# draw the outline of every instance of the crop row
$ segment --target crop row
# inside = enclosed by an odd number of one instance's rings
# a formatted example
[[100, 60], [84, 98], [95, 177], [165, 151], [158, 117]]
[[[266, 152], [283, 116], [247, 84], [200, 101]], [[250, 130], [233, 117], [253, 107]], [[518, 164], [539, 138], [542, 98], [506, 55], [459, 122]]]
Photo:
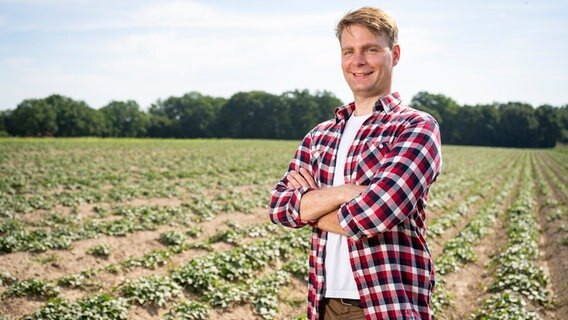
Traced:
[[444, 172], [439, 180], [432, 187], [429, 198], [430, 198], [428, 205], [432, 212], [448, 209], [452, 201], [465, 195], [472, 193], [472, 188], [481, 181], [492, 181], [494, 176], [506, 169], [509, 163], [506, 154], [497, 153], [494, 158], [486, 157], [480, 157], [479, 154], [472, 157], [463, 159], [456, 156], [457, 159], [452, 159], [449, 164], [460, 164], [455, 168], [446, 168], [447, 162], [444, 163]]
[[[91, 287], [99, 287], [96, 277], [100, 272], [108, 272], [116, 274], [122, 271], [127, 272], [133, 268], [140, 267], [152, 270], [167, 264], [174, 255], [194, 248], [212, 251], [212, 245], [218, 242], [223, 242], [235, 245], [247, 238], [256, 238], [272, 236], [281, 233], [282, 229], [271, 223], [267, 223], [248, 226], [244, 228], [234, 223], [229, 223], [229, 229], [218, 231], [203, 242], [186, 242], [187, 238], [197, 236], [200, 230], [193, 228], [184, 233], [180, 231], [168, 231], [160, 234], [158, 241], [167, 246], [164, 250], [153, 250], [141, 256], [132, 256], [119, 262], [106, 265], [99, 268], [89, 268], [75, 274], [70, 274], [54, 280], [57, 286], [69, 288], [80, 288], [85, 290]], [[0, 274], [0, 285], [6, 284], [11, 285], [5, 294], [19, 296], [30, 294], [49, 297], [55, 285], [40, 280], [50, 290], [33, 290], [36, 279], [29, 279], [25, 281], [20, 281], [8, 274]], [[87, 253], [104, 257], [110, 255], [112, 248], [108, 243], [92, 247]]]
[[[286, 282], [292, 273], [304, 278], [308, 275], [305, 256], [309, 243], [306, 231], [295, 231], [279, 236], [251, 243], [223, 252], [211, 254], [193, 259], [183, 266], [171, 270], [169, 276], [161, 277], [150, 276], [127, 281], [110, 291], [119, 293], [119, 297], [104, 300], [106, 304], [116, 306], [116, 310], [123, 305], [120, 299], [126, 299], [127, 304], [152, 305], [161, 306], [182, 295], [182, 288], [186, 288], [188, 293], [197, 294], [201, 299], [201, 304], [212, 307], [226, 307], [234, 303], [252, 302], [257, 313], [267, 319], [273, 318], [278, 307], [277, 293], [279, 288]], [[96, 296], [75, 302], [59, 299], [54, 300], [36, 312], [23, 319], [65, 319], [75, 315], [81, 304], [99, 301]], [[58, 289], [47, 281], [34, 280], [18, 282], [9, 287], [4, 296], [20, 295], [22, 291], [27, 294], [36, 294], [52, 297], [58, 297]], [[282, 260], [291, 260], [279, 271], [254, 279], [253, 278], [259, 271]], [[114, 317], [108, 317], [103, 319], [123, 319], [122, 313], [116, 312]], [[54, 312], [51, 318], [45, 318], [46, 312]], [[300, 257], [303, 263], [291, 257]]]
[[492, 190], [501, 185], [505, 174], [509, 172], [514, 164], [510, 163], [507, 167], [501, 170], [498, 174], [494, 175], [490, 181], [480, 177], [474, 178], [470, 179], [473, 183], [468, 191], [469, 195], [463, 200], [446, 209], [444, 213], [435, 218], [428, 226], [428, 233], [433, 237], [439, 237], [447, 230], [454, 225], [470, 212], [470, 211], [476, 204], [480, 202], [492, 192]]
[[495, 268], [495, 279], [489, 289], [492, 294], [472, 317], [474, 319], [504, 319], [504, 317], [518, 319], [540, 319], [539, 314], [527, 310], [526, 303], [530, 302], [543, 307], [550, 303], [549, 294], [547, 290], [548, 278], [538, 265], [536, 260], [539, 256], [538, 243], [538, 234], [539, 226], [535, 217], [535, 201], [533, 191], [533, 182], [530, 167], [526, 165], [522, 178], [521, 187], [518, 199], [507, 212], [507, 228], [508, 242], [505, 248], [492, 259], [492, 264]]
[[263, 148], [251, 153], [247, 142], [233, 143], [227, 140], [216, 143], [197, 141], [187, 141], [183, 143], [168, 141], [162, 143], [151, 141], [142, 145], [128, 144], [107, 144], [97, 141], [88, 141], [83, 145], [74, 145], [75, 141], [60, 143], [56, 141], [35, 142], [27, 140], [4, 143], [0, 147], [4, 156], [0, 160], [0, 171], [4, 173], [0, 183], [0, 217], [14, 217], [19, 213], [51, 209], [58, 205], [73, 207], [85, 203], [121, 202], [133, 199], [181, 197], [186, 193], [200, 194], [220, 187], [224, 192], [238, 186], [263, 185], [273, 182], [280, 173], [280, 158], [274, 155], [288, 155], [292, 153], [279, 151], [287, 149], [287, 144], [281, 145], [276, 142], [268, 142]]
[[476, 213], [473, 219], [469, 221], [456, 237], [447, 241], [444, 245], [442, 254], [437, 258], [435, 263], [437, 274], [437, 285], [433, 295], [432, 302], [434, 314], [439, 314], [453, 302], [451, 295], [445, 287], [444, 275], [455, 271], [462, 265], [472, 262], [476, 260], [476, 255], [474, 251], [474, 245], [486, 236], [495, 222], [499, 215], [501, 206], [505, 204], [505, 200], [509, 197], [518, 181], [519, 172], [521, 167], [517, 163], [513, 171], [509, 173], [509, 177], [498, 194], [491, 198], [486, 198], [484, 206]]
[[[187, 225], [204, 220], [209, 220], [215, 217], [220, 212], [237, 212], [249, 213], [261, 206], [266, 197], [263, 192], [257, 191], [246, 195], [236, 192], [227, 192], [212, 200], [205, 198], [196, 198], [178, 207], [162, 206], [139, 206], [135, 207], [123, 206], [118, 206], [109, 210], [98, 207], [94, 207], [97, 217], [81, 220], [75, 215], [68, 215], [64, 216], [54, 213], [50, 215], [35, 227], [41, 228], [31, 231], [16, 218], [0, 220], [0, 253], [7, 253], [21, 251], [29, 251], [40, 252], [49, 249], [69, 249], [74, 241], [94, 238], [100, 235], [115, 236], [123, 236], [127, 234], [145, 230], [154, 230], [160, 226], [167, 225]], [[101, 220], [110, 215], [120, 218]]]

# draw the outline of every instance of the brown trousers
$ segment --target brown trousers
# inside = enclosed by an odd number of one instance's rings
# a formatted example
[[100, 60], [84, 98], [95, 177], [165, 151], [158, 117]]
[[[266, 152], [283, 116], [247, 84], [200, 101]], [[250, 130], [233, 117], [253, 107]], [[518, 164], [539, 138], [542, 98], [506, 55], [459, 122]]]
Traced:
[[341, 299], [333, 298], [326, 298], [324, 304], [320, 310], [322, 311], [321, 320], [365, 320], [364, 312], [362, 308], [355, 306], [347, 305], [342, 302], [341, 303]]

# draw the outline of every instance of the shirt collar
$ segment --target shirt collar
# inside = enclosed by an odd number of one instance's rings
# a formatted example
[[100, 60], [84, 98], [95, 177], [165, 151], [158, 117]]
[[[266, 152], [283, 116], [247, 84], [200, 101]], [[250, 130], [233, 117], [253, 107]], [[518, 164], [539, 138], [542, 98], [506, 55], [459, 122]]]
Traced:
[[[397, 106], [402, 102], [399, 92], [393, 92], [393, 93], [383, 96], [376, 101], [374, 108], [374, 113], [383, 111], [387, 114], [389, 113]], [[350, 103], [336, 108], [335, 113], [335, 119], [337, 123], [348, 118], [355, 110], [355, 102]]]

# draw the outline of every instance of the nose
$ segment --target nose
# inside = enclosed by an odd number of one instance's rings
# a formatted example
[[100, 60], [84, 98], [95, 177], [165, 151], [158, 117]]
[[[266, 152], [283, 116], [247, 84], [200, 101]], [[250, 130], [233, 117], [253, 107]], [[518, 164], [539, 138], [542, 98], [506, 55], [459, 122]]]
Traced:
[[359, 52], [354, 54], [353, 59], [354, 64], [358, 65], [358, 66], [367, 64], [366, 63], [366, 60], [363, 52]]

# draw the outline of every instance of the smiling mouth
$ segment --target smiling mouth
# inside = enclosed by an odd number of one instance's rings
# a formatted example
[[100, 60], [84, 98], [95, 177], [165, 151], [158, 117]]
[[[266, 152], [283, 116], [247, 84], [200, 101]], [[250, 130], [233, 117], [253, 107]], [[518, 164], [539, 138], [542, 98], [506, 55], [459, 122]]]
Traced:
[[352, 72], [353, 76], [358, 77], [364, 77], [369, 75], [373, 73], [374, 72], [369, 72], [367, 73], [353, 73]]

